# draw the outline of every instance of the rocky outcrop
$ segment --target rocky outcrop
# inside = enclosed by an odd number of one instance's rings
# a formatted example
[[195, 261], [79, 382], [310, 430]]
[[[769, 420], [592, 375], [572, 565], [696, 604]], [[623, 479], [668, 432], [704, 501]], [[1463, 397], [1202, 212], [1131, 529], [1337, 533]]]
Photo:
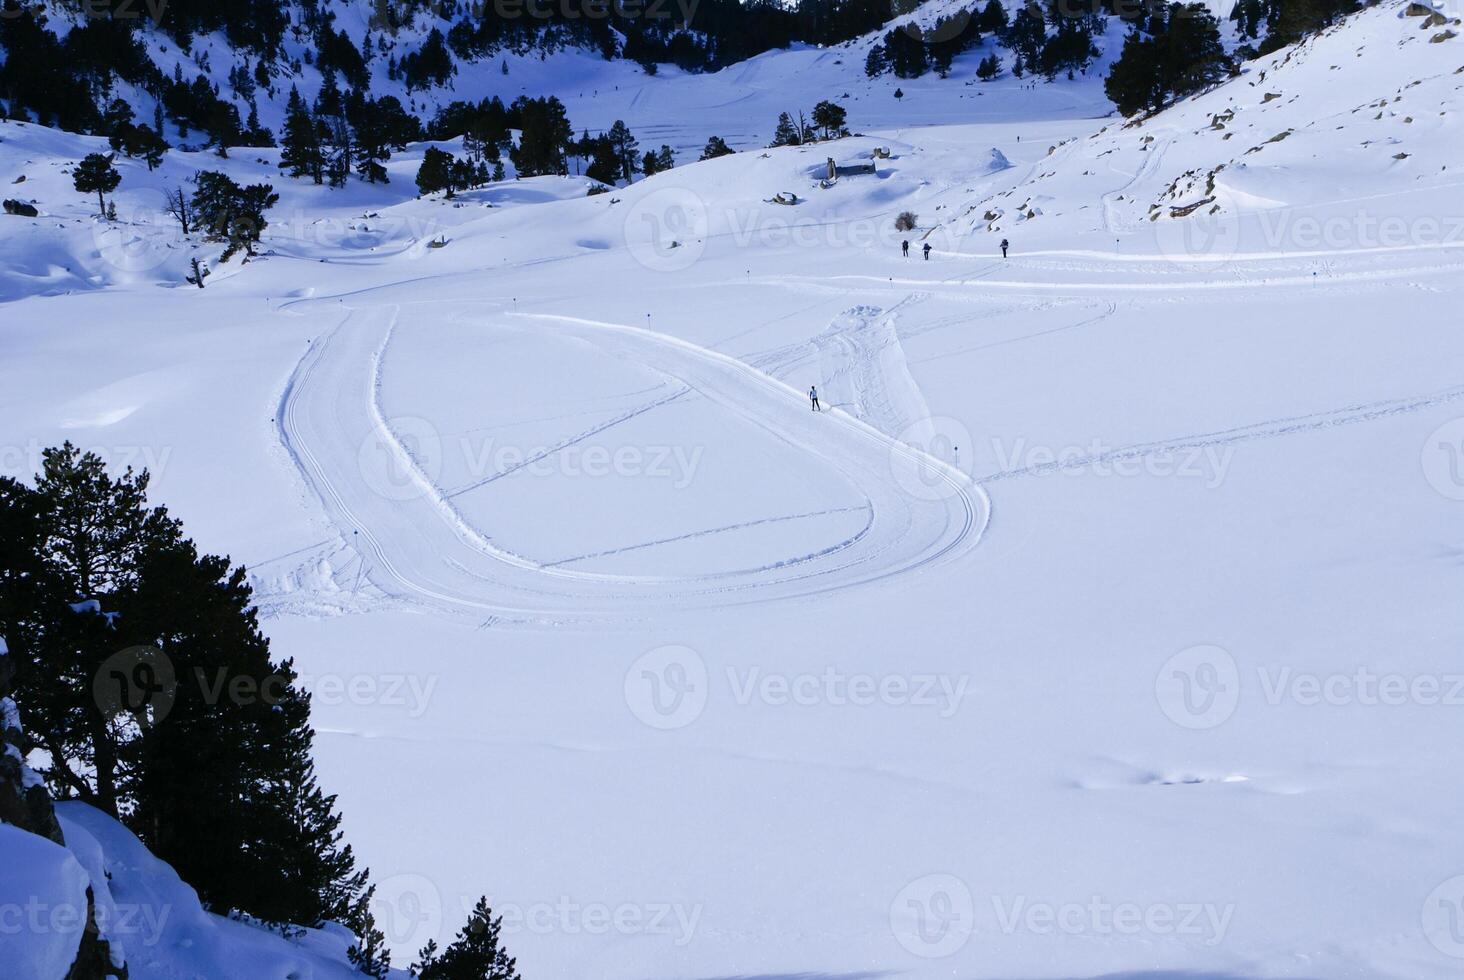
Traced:
[[52, 840], [59, 844], [64, 844], [63, 834], [56, 819], [51, 799], [42, 781], [24, 763], [24, 737], [16, 704], [10, 696], [16, 667], [0, 639], [0, 820]]
[[[64, 846], [64, 835], [55, 814], [54, 805], [42, 779], [24, 763], [25, 740], [16, 703], [11, 696], [16, 667], [4, 641], [0, 637], [0, 820]], [[127, 980], [127, 969], [113, 965], [110, 944], [100, 934], [95, 912], [94, 892], [90, 886], [86, 889], [87, 911], [86, 921], [75, 959], [64, 980]]]

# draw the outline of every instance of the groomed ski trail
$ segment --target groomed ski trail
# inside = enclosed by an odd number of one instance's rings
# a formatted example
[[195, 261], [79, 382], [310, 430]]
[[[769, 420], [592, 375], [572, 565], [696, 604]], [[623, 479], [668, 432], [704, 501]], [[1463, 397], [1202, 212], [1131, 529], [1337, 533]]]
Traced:
[[285, 387], [278, 416], [280, 440], [342, 538], [360, 552], [367, 580], [387, 596], [501, 625], [595, 627], [629, 624], [683, 610], [809, 597], [877, 582], [954, 559], [976, 545], [990, 515], [989, 500], [969, 476], [841, 412], [812, 415], [801, 393], [730, 357], [643, 328], [568, 317], [527, 314], [546, 329], [588, 341], [608, 356], [628, 358], [665, 374], [723, 409], [739, 415], [807, 454], [811, 465], [831, 466], [863, 496], [868, 519], [856, 533], [806, 554], [779, 559], [760, 567], [701, 575], [637, 576], [591, 573], [529, 560], [494, 545], [492, 529], [470, 526], [378, 410], [379, 365], [402, 311], [401, 307], [356, 309], [310, 346]]

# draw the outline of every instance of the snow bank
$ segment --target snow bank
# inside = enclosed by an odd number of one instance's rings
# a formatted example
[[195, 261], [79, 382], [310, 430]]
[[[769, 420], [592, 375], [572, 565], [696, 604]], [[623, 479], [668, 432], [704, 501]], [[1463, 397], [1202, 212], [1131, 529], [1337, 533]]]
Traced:
[[80, 943], [87, 912], [86, 890], [90, 877], [72, 853], [45, 838], [6, 824], [0, 824], [0, 925], [0, 960], [5, 976], [35, 980], [61, 980], [71, 966]]

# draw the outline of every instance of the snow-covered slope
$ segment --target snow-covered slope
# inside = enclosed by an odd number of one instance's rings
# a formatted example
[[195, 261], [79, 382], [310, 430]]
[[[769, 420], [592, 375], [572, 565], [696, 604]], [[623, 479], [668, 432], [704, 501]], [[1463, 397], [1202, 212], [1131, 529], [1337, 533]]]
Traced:
[[[223, 30], [195, 35], [185, 52], [157, 27], [139, 32], [142, 51], [163, 77], [203, 78], [246, 117], [253, 106], [261, 123], [279, 136], [292, 87], [312, 102], [324, 83], [321, 70], [311, 60], [324, 21], [364, 50], [369, 36], [377, 46], [369, 61], [371, 97], [392, 96], [425, 123], [450, 102], [555, 95], [564, 103], [575, 131], [604, 132], [617, 118], [627, 121], [648, 149], [670, 144], [682, 160], [695, 157], [711, 135], [720, 135], [737, 150], [768, 143], [780, 111], [804, 112], [827, 97], [847, 104], [853, 129], [939, 124], [958, 119], [1029, 119], [1055, 113], [1101, 115], [1111, 109], [1100, 83], [1122, 43], [1124, 26], [1111, 18], [1107, 34], [1095, 38], [1100, 53], [1086, 72], [1071, 80], [1060, 74], [1054, 81], [1012, 77], [1012, 53], [991, 37], [958, 56], [947, 79], [930, 72], [916, 79], [865, 76], [865, 55], [888, 31], [903, 28], [931, 31], [940, 19], [964, 14], [975, 7], [969, 0], [928, 0], [909, 13], [898, 3], [888, 24], [864, 36], [831, 46], [797, 43], [786, 49], [776, 48], [714, 72], [690, 73], [665, 63], [652, 76], [637, 63], [580, 46], [547, 40], [543, 49], [511, 43], [476, 60], [450, 55], [455, 71], [444, 83], [411, 89], [401, 77], [391, 78], [386, 64], [418, 50], [432, 31], [447, 32], [461, 12], [454, 6], [393, 11], [402, 21], [393, 31], [384, 30], [375, 6], [325, 0], [308, 8], [285, 2], [282, 9], [292, 25], [279, 49], [270, 53], [268, 83], [239, 91], [231, 79], [237, 71], [251, 77], [261, 55], [233, 45]], [[118, 79], [108, 93], [132, 106], [140, 122], [152, 123], [159, 100], [152, 88]], [[62, 37], [85, 21], [85, 14], [65, 4], [41, 3], [51, 31]], [[982, 83], [974, 75], [979, 60], [996, 52], [1006, 68], [998, 78]], [[165, 128], [169, 141], [201, 147], [208, 139], [196, 127], [185, 135], [171, 121]]]
[[1027, 250], [1069, 243], [1120, 252], [1146, 222], [1156, 223], [1155, 234], [1171, 258], [1218, 262], [1242, 252], [1267, 255], [1356, 251], [1371, 245], [1379, 252], [1410, 242], [1428, 248], [1459, 237], [1460, 229], [1448, 225], [1464, 174], [1457, 159], [1464, 88], [1457, 17], [1425, 16], [1428, 6], [1382, 4], [1292, 47], [1244, 65], [1241, 77], [1146, 120], [1111, 123], [1089, 137], [1057, 145], [1044, 165], [1021, 185], [969, 205], [951, 230], [957, 237], [976, 232], [1020, 234]]
[[0, 929], [0, 961], [8, 978], [32, 980], [63, 977], [71, 966], [88, 910], [86, 891], [92, 889], [95, 919], [102, 937], [111, 945], [114, 963], [125, 963], [132, 978], [206, 978], [221, 980], [259, 980], [290, 977], [343, 978], [358, 976], [345, 957], [355, 938], [338, 926], [306, 931], [289, 940], [268, 929], [210, 914], [202, 909], [195, 893], [115, 820], [86, 805], [74, 802], [58, 804], [57, 811], [66, 840], [65, 847], [6, 824], [0, 824], [0, 906], [6, 910], [5, 928]]
[[[526, 976], [1455, 976], [1460, 962], [1446, 915], [1463, 896], [1456, 654], [1464, 632], [1457, 448], [1464, 387], [1455, 169], [1460, 44], [1388, 2], [1194, 100], [1131, 127], [1038, 90], [1006, 111], [907, 127], [850, 98], [857, 138], [694, 163], [594, 198], [574, 181], [506, 182], [451, 202], [408, 199], [409, 154], [388, 187], [331, 193], [284, 179], [262, 259], [220, 270], [203, 291], [177, 285], [176, 266], [119, 272], [60, 170], [88, 141], [5, 123], [0, 182], [23, 168], [47, 217], [1, 218], [7, 278], [0, 419], [6, 473], [26, 474], [40, 447], [66, 438], [155, 472], [153, 491], [205, 546], [249, 564], [276, 651], [293, 656], [314, 692], [322, 781], [340, 796], [349, 839], [380, 880], [378, 919], [402, 957], [458, 928], [485, 883]], [[243, 153], [128, 172], [119, 196], [209, 164], [255, 180], [272, 168]], [[867, 162], [881, 148], [875, 174], [819, 185], [823, 164]], [[696, 128], [732, 129], [705, 98]], [[828, 412], [813, 416], [802, 393], [816, 383]]]

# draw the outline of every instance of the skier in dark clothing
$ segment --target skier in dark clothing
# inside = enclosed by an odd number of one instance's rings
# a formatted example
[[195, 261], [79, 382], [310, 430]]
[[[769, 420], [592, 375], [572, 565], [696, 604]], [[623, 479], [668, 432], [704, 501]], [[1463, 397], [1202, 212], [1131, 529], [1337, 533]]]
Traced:
[[816, 386], [811, 386], [809, 392], [811, 400], [811, 410], [815, 412], [820, 412], [821, 408], [818, 395], [816, 390]]
[[1003, 239], [1000, 246], [1004, 260], [1006, 258], [1009, 246], [1009, 242], [1005, 239]]
[[923, 255], [925, 260], [928, 260], [932, 247], [928, 242], [923, 245]]
[[908, 257], [909, 253], [909, 244], [910, 244], [908, 240], [904, 240], [902, 243], [902, 253], [904, 257]]

